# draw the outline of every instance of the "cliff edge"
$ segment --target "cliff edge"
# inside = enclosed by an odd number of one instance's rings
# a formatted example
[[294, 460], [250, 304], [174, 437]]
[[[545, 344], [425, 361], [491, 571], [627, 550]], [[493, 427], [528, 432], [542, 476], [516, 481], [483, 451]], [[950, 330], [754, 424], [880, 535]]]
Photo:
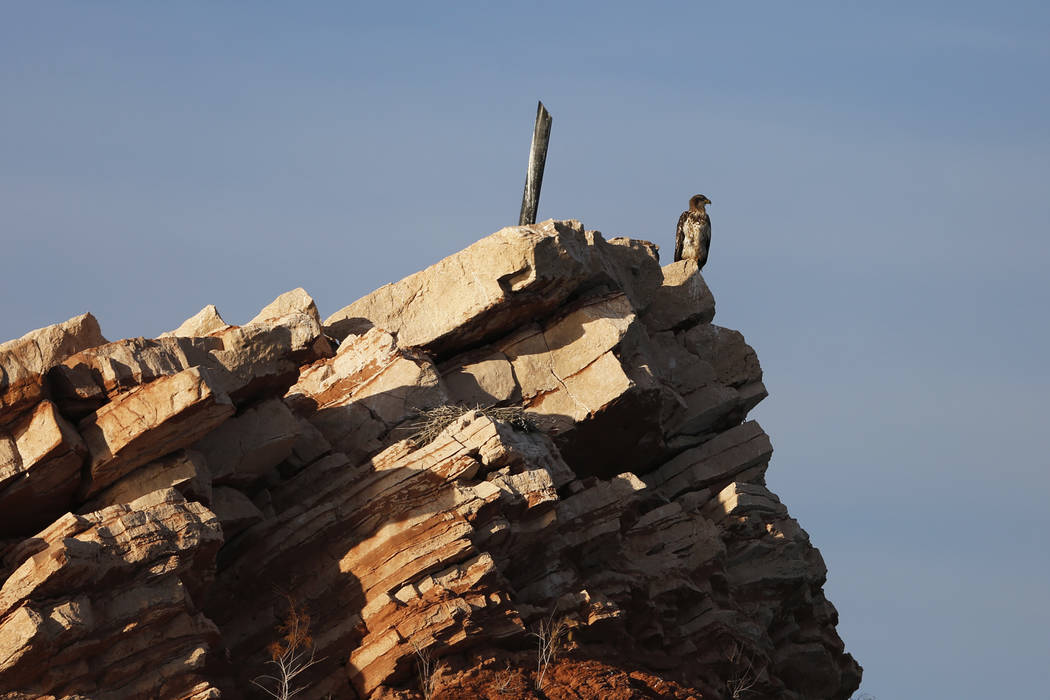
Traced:
[[846, 700], [859, 685], [861, 670], [836, 634], [837, 612], [821, 591], [827, 572], [817, 548], [764, 481], [772, 450], [767, 434], [746, 415], [766, 394], [757, 355], [738, 332], [714, 325], [714, 299], [693, 261], [660, 265], [654, 244], [622, 238], [608, 240], [571, 220], [504, 229], [323, 319], [303, 289], [283, 294], [244, 326], [229, 326], [211, 306], [160, 338], [107, 341], [89, 313], [0, 345], [0, 698], [187, 699], [261, 698], [289, 645], [314, 662], [292, 680], [308, 698], [754, 698]]

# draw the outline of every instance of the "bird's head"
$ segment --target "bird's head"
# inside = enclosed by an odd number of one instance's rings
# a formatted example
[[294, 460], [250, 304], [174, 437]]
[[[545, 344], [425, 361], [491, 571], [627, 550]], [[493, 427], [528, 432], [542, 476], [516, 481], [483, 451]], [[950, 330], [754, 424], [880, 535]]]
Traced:
[[703, 211], [705, 206], [711, 204], [711, 201], [704, 195], [699, 194], [693, 196], [690, 200], [690, 210]]

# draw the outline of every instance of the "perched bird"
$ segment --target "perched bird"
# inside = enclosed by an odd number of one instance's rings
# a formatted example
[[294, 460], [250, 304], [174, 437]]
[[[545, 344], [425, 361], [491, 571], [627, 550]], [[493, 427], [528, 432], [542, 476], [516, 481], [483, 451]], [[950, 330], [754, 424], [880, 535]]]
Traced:
[[689, 202], [689, 209], [681, 214], [677, 224], [674, 260], [692, 259], [698, 261], [698, 267], [702, 268], [707, 261], [711, 238], [711, 222], [704, 207], [712, 202], [705, 196], [699, 194], [692, 197]]

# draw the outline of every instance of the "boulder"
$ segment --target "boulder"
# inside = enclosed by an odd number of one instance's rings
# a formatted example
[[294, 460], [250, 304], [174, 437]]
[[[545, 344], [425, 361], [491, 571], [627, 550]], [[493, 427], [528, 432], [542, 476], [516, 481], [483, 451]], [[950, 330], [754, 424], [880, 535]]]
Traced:
[[299, 421], [280, 399], [269, 399], [246, 409], [208, 434], [194, 445], [194, 449], [199, 451], [211, 467], [212, 480], [218, 484], [248, 487], [269, 475], [282, 462], [290, 456], [299, 434]]
[[78, 510], [82, 513], [91, 512], [113, 505], [129, 503], [157, 490], [172, 488], [179, 492], [185, 499], [199, 502], [207, 506], [212, 502], [212, 476], [203, 455], [195, 450], [183, 449], [169, 454], [136, 469], [116, 482]]
[[701, 324], [709, 324], [715, 315], [715, 301], [701, 274], [695, 260], [681, 260], [662, 267], [662, 284], [654, 293], [651, 301], [641, 318], [652, 333], [679, 329]]
[[576, 221], [546, 221], [536, 225], [505, 228], [422, 271], [380, 289], [333, 314], [324, 322], [327, 333], [341, 340], [361, 325], [362, 319], [397, 336], [402, 347], [420, 347], [441, 361], [461, 349], [500, 337], [535, 318], [553, 312], [571, 296], [587, 290], [614, 289], [633, 295], [643, 268], [658, 268], [654, 251], [638, 246], [608, 244], [597, 232], [588, 232]]
[[44, 397], [44, 375], [52, 367], [78, 352], [107, 342], [101, 334], [97, 320], [88, 312], [62, 323], [35, 330], [17, 339], [0, 344], [0, 425], [12, 422], [22, 413]]
[[0, 687], [21, 697], [105, 696], [134, 699], [191, 697], [208, 684], [204, 671], [220, 639], [219, 631], [194, 605], [212, 574], [215, 554], [222, 539], [216, 518], [199, 504], [188, 503], [174, 490], [163, 490], [133, 502], [80, 516], [68, 514], [8, 555], [13, 571], [0, 588]]
[[265, 307], [250, 321], [248, 325], [274, 321], [293, 314], [302, 314], [308, 316], [320, 325], [321, 321], [318, 310], [314, 301], [304, 289], [300, 287], [278, 296], [275, 300]]
[[234, 414], [234, 406], [226, 394], [216, 390], [210, 373], [205, 369], [194, 367], [163, 378], [119, 396], [82, 421], [79, 426], [90, 455], [84, 497], [91, 497], [139, 467], [166, 454], [190, 445]]
[[134, 338], [110, 343], [73, 355], [52, 370], [50, 377], [57, 402], [65, 414], [81, 417], [99, 408], [118, 393], [194, 367], [205, 367], [211, 372], [213, 385], [239, 405], [282, 394], [298, 377], [300, 366], [331, 355], [333, 351], [322, 333], [313, 302], [300, 290], [293, 290], [267, 306], [257, 318], [244, 326], [228, 326], [199, 337], [191, 330], [173, 332], [156, 339]]
[[[390, 433], [419, 411], [443, 404], [446, 399], [437, 368], [427, 355], [415, 349], [403, 347], [394, 335], [378, 328], [373, 328], [361, 335], [349, 336], [343, 341], [334, 357], [304, 368], [297, 383], [287, 391], [286, 402], [315, 426], [334, 449], [342, 451], [356, 461], [381, 450]], [[409, 437], [411, 430], [405, 429], [391, 439]]]
[[81, 470], [88, 452], [85, 444], [73, 426], [60, 415], [51, 401], [41, 401], [33, 411], [5, 429], [0, 428], [0, 536], [15, 534], [30, 534], [43, 527], [70, 508], [81, 482]]
[[162, 333], [160, 337], [203, 337], [221, 332], [231, 327], [222, 318], [214, 305], [209, 304], [203, 308], [199, 312], [182, 323], [179, 327], [172, 331]]
[[246, 495], [234, 488], [220, 486], [214, 489], [211, 509], [221, 524], [224, 538], [227, 542], [241, 532], [263, 519], [263, 514], [260, 510]]

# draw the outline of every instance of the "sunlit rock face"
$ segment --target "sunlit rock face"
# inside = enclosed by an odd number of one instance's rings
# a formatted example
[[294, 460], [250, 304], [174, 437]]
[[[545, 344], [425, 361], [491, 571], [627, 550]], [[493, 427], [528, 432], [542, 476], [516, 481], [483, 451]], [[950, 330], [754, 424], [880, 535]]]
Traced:
[[[355, 301], [324, 320], [302, 288], [280, 296], [243, 327], [227, 324], [212, 305], [159, 338], [107, 341], [89, 313], [0, 346], [0, 698], [256, 698], [280, 671], [271, 661], [295, 638], [307, 666], [290, 685], [315, 698], [587, 697], [845, 699], [859, 686], [861, 670], [836, 634], [837, 613], [822, 591], [827, 569], [808, 536], [764, 482], [773, 447], [748, 413], [766, 394], [757, 357], [738, 332], [714, 325], [714, 299], [693, 261], [660, 266], [657, 247], [644, 241], [605, 238], [570, 220], [500, 230], [429, 268]], [[548, 666], [536, 661], [545, 644], [555, 652]], [[290, 619], [308, 634], [289, 638]]]

